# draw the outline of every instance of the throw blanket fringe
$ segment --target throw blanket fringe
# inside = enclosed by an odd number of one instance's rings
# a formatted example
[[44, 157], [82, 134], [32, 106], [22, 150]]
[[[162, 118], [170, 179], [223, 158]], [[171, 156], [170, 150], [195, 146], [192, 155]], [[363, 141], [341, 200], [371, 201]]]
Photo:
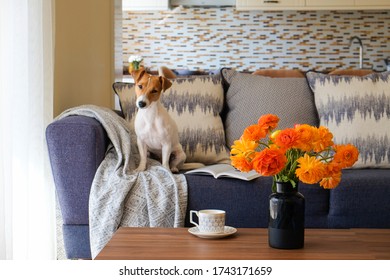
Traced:
[[120, 226], [143, 227], [183, 227], [187, 203], [187, 183], [184, 175], [174, 175], [157, 161], [148, 158], [148, 169], [143, 172], [135, 172], [134, 168], [138, 162], [139, 158], [136, 146], [136, 137], [130, 130], [127, 122], [110, 109], [92, 105], [86, 105], [65, 110], [57, 119], [72, 115], [81, 115], [94, 118], [102, 124], [106, 131], [111, 142], [104, 159], [97, 171], [91, 187], [89, 206], [89, 220], [91, 253], [94, 259]]

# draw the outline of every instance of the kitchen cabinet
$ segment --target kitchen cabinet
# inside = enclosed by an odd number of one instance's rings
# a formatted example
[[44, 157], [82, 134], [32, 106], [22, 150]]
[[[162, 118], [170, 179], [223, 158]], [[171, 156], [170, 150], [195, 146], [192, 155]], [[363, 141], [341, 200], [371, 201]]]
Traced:
[[305, 5], [305, 6], [310, 7], [310, 6], [315, 7], [321, 6], [324, 7], [328, 7], [347, 6], [354, 6], [355, 4], [355, 0], [306, 0]]
[[385, 6], [390, 7], [390, 0], [355, 0], [355, 5], [358, 6]]
[[357, 10], [380, 9], [390, 9], [390, 0], [236, 0], [236, 9], [239, 10]]
[[168, 10], [169, 6], [169, 0], [141, 0], [143, 1], [135, 0], [122, 0], [122, 10], [126, 11], [130, 11], [155, 10]]
[[290, 10], [296, 9], [300, 7], [304, 7], [305, 3], [305, 0], [236, 0], [236, 9], [239, 10], [285, 10], [292, 9]]

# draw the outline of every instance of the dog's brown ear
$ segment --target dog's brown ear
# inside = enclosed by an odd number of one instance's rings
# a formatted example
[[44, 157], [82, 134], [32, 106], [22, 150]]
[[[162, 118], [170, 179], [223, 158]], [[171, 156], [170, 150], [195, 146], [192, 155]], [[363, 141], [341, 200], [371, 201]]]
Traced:
[[138, 82], [146, 72], [144, 69], [139, 69], [141, 70], [135, 70], [131, 72], [132, 77], [133, 77], [135, 82], [138, 83]]
[[166, 78], [162, 76], [159, 77], [159, 78], [162, 85], [163, 92], [164, 91], [165, 91], [171, 87], [172, 85], [171, 81]]

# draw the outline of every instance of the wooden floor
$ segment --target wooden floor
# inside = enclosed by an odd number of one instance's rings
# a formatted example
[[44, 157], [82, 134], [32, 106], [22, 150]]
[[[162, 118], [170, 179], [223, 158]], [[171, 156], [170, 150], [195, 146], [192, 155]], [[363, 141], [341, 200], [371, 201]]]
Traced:
[[308, 259], [313, 260], [355, 260], [390, 259], [390, 229], [349, 229], [345, 230], [331, 229], [305, 229], [305, 245], [303, 249], [285, 250], [270, 248], [268, 244], [268, 229], [252, 228], [238, 228], [234, 235], [221, 239], [203, 239], [190, 234], [187, 228], [120, 228], [102, 251], [95, 259], [138, 260], [156, 259], [179, 260], [258, 260], [264, 259], [271, 260], [283, 260], [287, 259], [302, 260]]

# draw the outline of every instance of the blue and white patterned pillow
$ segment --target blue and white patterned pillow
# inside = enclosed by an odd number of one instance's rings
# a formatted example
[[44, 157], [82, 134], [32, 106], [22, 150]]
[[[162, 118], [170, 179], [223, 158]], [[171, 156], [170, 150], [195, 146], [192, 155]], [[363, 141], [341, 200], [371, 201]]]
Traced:
[[308, 82], [315, 95], [315, 102], [320, 118], [320, 124], [329, 128], [333, 134], [336, 144], [351, 143], [358, 147], [360, 153], [358, 162], [353, 166], [356, 168], [371, 167], [376, 168], [390, 168], [390, 83], [389, 78], [390, 72], [375, 73], [361, 77], [357, 76], [336, 76], [313, 72], [308, 72], [306, 75]]
[[[220, 115], [222, 111], [224, 102], [224, 94], [220, 75], [213, 75], [211, 76], [195, 76], [173, 79], [171, 88], [162, 94], [161, 101], [177, 124], [179, 131], [179, 135], [180, 141], [187, 156], [186, 162], [193, 162], [206, 164], [206, 165], [218, 163], [230, 163], [229, 154], [226, 144], [223, 123]], [[125, 83], [116, 83], [112, 86], [119, 98], [122, 112], [133, 128], [134, 118], [136, 113], [134, 84]]]

